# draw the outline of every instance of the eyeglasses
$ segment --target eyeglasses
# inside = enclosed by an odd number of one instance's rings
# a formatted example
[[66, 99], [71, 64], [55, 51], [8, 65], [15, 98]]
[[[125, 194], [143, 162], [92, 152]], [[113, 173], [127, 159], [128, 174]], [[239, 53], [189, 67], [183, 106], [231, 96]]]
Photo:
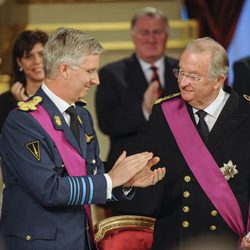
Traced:
[[199, 82], [202, 78], [202, 77], [194, 73], [188, 73], [183, 71], [183, 70], [176, 68], [172, 70], [174, 71], [173, 72], [175, 76], [179, 81], [183, 79], [184, 75], [187, 79], [188, 78], [193, 82]]
[[84, 68], [80, 66], [75, 66], [72, 68], [78, 68], [84, 71], [89, 74], [89, 76], [91, 79], [96, 78], [98, 74], [98, 70], [96, 69], [91, 69], [87, 70]]

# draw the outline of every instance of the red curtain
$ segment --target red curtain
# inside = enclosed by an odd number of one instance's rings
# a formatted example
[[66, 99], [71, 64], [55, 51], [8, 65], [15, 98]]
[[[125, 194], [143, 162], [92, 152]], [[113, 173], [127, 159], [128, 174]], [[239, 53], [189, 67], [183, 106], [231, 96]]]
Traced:
[[199, 21], [200, 27], [200, 37], [206, 36], [210, 36], [221, 44], [226, 48], [228, 47], [232, 38], [240, 15], [244, 0], [185, 0], [185, 2], [189, 18], [196, 19]]

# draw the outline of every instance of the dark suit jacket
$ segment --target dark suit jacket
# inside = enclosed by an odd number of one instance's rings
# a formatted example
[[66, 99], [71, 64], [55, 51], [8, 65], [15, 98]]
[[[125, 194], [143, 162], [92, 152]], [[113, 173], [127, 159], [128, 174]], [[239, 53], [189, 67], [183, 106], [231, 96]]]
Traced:
[[1, 94], [0, 97], [0, 129], [0, 133], [1, 133], [3, 125], [7, 116], [10, 111], [14, 109], [17, 105], [16, 104], [17, 102], [13, 95], [12, 95], [10, 91], [8, 91], [6, 92]]
[[[100, 86], [98, 86], [96, 94], [96, 108], [99, 127], [103, 133], [109, 136], [111, 145], [107, 161], [105, 167], [109, 170], [122, 152], [123, 150], [128, 149], [135, 142], [135, 138], [139, 132], [147, 122], [143, 114], [142, 109], [143, 95], [148, 86], [148, 82], [134, 53], [131, 57], [106, 65], [99, 71], [100, 82]], [[154, 206], [154, 202], [147, 204], [147, 206], [142, 207], [140, 201], [133, 200], [131, 201], [127, 201], [110, 204], [114, 211], [114, 214], [140, 214], [144, 215], [155, 216], [156, 212]], [[172, 72], [173, 68], [178, 67], [178, 61], [172, 58], [165, 57], [165, 84], [164, 95], [177, 92], [179, 91], [177, 80]], [[142, 196], [147, 197], [149, 191], [140, 190], [139, 188], [137, 196]]]
[[[85, 211], [83, 204], [105, 203], [107, 186], [105, 178], [103, 174], [104, 168], [99, 156], [98, 141], [93, 128], [93, 122], [90, 113], [84, 107], [76, 106], [76, 111], [83, 122], [78, 124], [80, 136], [80, 145], [79, 145], [61, 113], [41, 88], [37, 93], [43, 99], [41, 104], [48, 113], [56, 130], [63, 131], [67, 140], [86, 161], [88, 176], [69, 177], [61, 157], [51, 138], [29, 112], [17, 109], [10, 113], [4, 126], [0, 141], [0, 152], [2, 159], [2, 167], [5, 186], [3, 194], [3, 205], [0, 228], [3, 239], [7, 246], [7, 250], [24, 250], [28, 249], [45, 250], [59, 249], [68, 250], [88, 250], [89, 237]], [[36, 144], [36, 152], [39, 152], [40, 158], [34, 156], [31, 149], [28, 145]], [[90, 142], [86, 143], [85, 134], [94, 136]], [[59, 117], [61, 124], [57, 122]]]
[[243, 95], [243, 94], [250, 95], [250, 57], [247, 57], [235, 62], [233, 66], [234, 74], [233, 88], [235, 89], [238, 94]]
[[[98, 86], [96, 96], [96, 108], [99, 127], [103, 133], [109, 136], [111, 144], [110, 151], [108, 156], [107, 165], [108, 169], [112, 167], [114, 162], [123, 150], [129, 145], [133, 143], [135, 137], [146, 122], [142, 110], [143, 95], [148, 85], [148, 83], [137, 59], [135, 55], [132, 55], [131, 57], [106, 65], [99, 71], [100, 82], [100, 86]], [[178, 86], [177, 81], [173, 74], [172, 69], [176, 67], [178, 62], [174, 59], [166, 57], [165, 60], [165, 90], [164, 95], [178, 91]]]
[[[155, 250], [170, 250], [172, 246], [176, 245], [178, 250], [186, 248], [180, 248], [186, 240], [199, 235], [208, 235], [216, 238], [228, 234], [228, 240], [234, 240], [237, 246], [237, 236], [224, 221], [218, 212], [216, 216], [216, 209], [206, 195], [190, 170], [179, 149], [174, 138], [161, 108], [161, 104], [155, 104], [148, 126], [140, 133], [135, 147], [137, 151], [146, 150], [153, 152], [161, 158], [159, 166], [165, 166], [167, 170], [165, 179], [154, 187], [154, 191], [148, 198], [148, 200], [155, 199], [154, 196], [158, 197], [157, 205], [159, 209], [159, 213], [155, 225], [153, 248]], [[250, 180], [250, 159], [249, 155], [250, 149], [250, 102], [244, 98], [240, 97], [232, 90], [230, 96], [209, 135], [207, 143], [207, 147], [214, 158], [219, 167], [221, 167], [230, 160], [237, 166], [238, 174], [231, 178], [228, 182], [239, 204], [242, 214], [245, 226], [246, 226], [249, 206]], [[183, 227], [184, 220], [190, 224], [186, 227]], [[189, 176], [191, 180], [185, 182], [185, 176]], [[184, 195], [185, 190], [189, 192], [189, 197]], [[189, 112], [193, 119], [194, 121], [193, 113]], [[183, 209], [187, 207], [190, 209]]]

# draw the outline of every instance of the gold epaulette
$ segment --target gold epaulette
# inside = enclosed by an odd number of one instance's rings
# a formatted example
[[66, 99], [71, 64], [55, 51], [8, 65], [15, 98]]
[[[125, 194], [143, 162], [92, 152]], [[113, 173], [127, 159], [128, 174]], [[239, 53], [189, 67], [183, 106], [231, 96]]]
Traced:
[[248, 101], [250, 101], [250, 96], [245, 94], [242, 96]]
[[38, 104], [42, 101], [42, 97], [38, 96], [34, 96], [31, 100], [25, 102], [21, 101], [17, 103], [17, 107], [18, 106], [20, 110], [25, 111], [30, 111], [37, 110], [37, 108]]
[[174, 93], [164, 97], [157, 100], [156, 101], [154, 104], [158, 104], [162, 102], [170, 99], [180, 95], [181, 94], [179, 91], [178, 93]]

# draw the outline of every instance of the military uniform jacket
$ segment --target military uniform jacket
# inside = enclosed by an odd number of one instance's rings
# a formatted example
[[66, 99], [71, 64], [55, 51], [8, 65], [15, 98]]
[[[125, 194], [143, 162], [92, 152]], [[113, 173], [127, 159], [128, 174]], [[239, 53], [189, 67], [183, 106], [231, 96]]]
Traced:
[[[151, 151], [161, 158], [159, 165], [167, 167], [166, 177], [154, 187], [154, 191], [148, 199], [156, 199], [152, 196], [158, 196], [157, 206], [160, 210], [155, 224], [153, 247], [154, 250], [170, 250], [174, 245], [179, 249], [184, 249], [184, 243], [192, 237], [196, 237], [200, 235], [206, 235], [217, 238], [227, 234], [227, 241], [232, 240], [236, 248], [239, 237], [233, 232], [222, 218], [202, 189], [187, 165], [177, 145], [162, 111], [161, 104], [155, 104], [148, 126], [140, 133], [136, 146], [137, 151], [146, 150]], [[228, 180], [228, 182], [239, 204], [242, 214], [245, 227], [247, 222], [249, 202], [250, 154], [250, 101], [240, 97], [232, 90], [230, 96], [209, 135], [206, 145], [219, 167], [222, 167], [231, 160], [238, 170], [238, 174]], [[190, 106], [187, 107], [194, 122], [193, 112]], [[196, 153], [199, 154], [199, 148]]]
[[[54, 142], [29, 112], [16, 109], [9, 114], [1, 136], [1, 148], [3, 176], [5, 185], [3, 193], [3, 204], [1, 220], [1, 232], [3, 239], [7, 245], [7, 250], [25, 250], [29, 249], [36, 250], [84, 250], [89, 249], [89, 237], [87, 219], [83, 205], [86, 204], [105, 203], [107, 186], [105, 178], [103, 174], [104, 168], [99, 156], [99, 148], [90, 113], [84, 108], [76, 105], [76, 109], [82, 123], [79, 122], [80, 146], [77, 142], [63, 116], [54, 104], [41, 89], [35, 94], [43, 98], [41, 104], [49, 114], [54, 125], [55, 129], [63, 131], [67, 140], [79, 153], [86, 161], [88, 176], [76, 177], [69, 177]], [[86, 136], [92, 139], [86, 141]]]

